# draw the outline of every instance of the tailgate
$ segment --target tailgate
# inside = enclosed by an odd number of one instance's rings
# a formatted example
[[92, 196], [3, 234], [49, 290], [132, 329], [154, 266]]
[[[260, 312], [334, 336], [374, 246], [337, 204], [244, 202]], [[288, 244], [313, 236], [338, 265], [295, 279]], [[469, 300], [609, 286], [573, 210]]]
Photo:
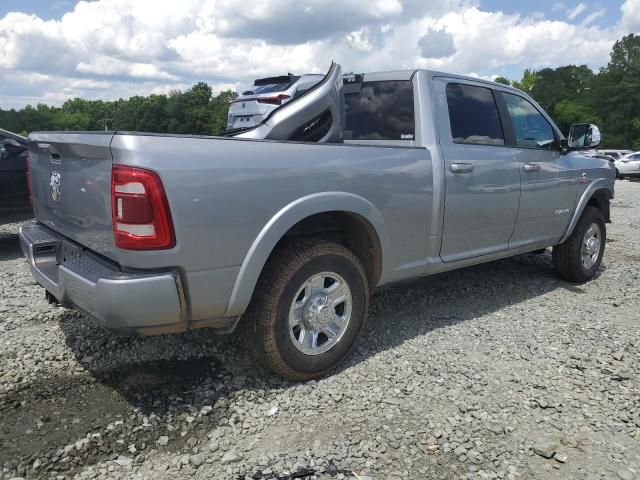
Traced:
[[110, 151], [110, 143], [114, 132], [96, 132], [94, 133], [34, 133], [29, 136], [31, 161], [30, 169], [33, 205], [36, 219], [44, 225], [92, 250], [115, 260], [116, 256], [111, 213], [111, 177], [112, 159]]

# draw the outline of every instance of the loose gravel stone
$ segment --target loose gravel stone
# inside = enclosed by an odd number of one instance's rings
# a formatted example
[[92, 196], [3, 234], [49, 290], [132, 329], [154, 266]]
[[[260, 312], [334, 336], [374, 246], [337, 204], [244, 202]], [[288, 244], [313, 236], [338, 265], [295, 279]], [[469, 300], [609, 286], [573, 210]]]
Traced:
[[227, 465], [229, 464], [238, 462], [242, 457], [233, 452], [228, 452], [223, 455], [223, 456], [221, 460], [222, 465]]
[[[372, 296], [369, 319], [346, 364], [322, 379], [304, 383], [287, 382], [252, 364], [237, 335], [221, 336], [205, 329], [168, 336], [123, 338], [93, 324], [82, 314], [46, 303], [43, 289], [34, 283], [17, 244], [17, 222], [0, 226], [0, 478], [147, 479], [213, 478], [223, 480], [250, 478], [259, 471], [266, 477], [285, 477], [298, 469], [313, 469], [317, 480], [363, 478], [382, 479], [441, 478], [461, 480], [534, 478], [538, 480], [618, 478], [640, 480], [640, 243], [640, 183], [618, 181], [603, 265], [595, 279], [579, 286], [563, 282], [553, 275], [550, 252], [513, 258], [430, 277], [413, 284], [388, 288]], [[554, 453], [540, 447], [547, 459], [533, 449], [539, 439], [551, 439]]]
[[539, 455], [545, 458], [549, 459], [553, 457], [557, 449], [558, 443], [554, 440], [545, 438], [541, 438], [536, 440], [533, 447], [534, 452]]
[[566, 463], [566, 462], [568, 458], [568, 454], [566, 452], [562, 451], [557, 451], [554, 456], [554, 459], [560, 463]]

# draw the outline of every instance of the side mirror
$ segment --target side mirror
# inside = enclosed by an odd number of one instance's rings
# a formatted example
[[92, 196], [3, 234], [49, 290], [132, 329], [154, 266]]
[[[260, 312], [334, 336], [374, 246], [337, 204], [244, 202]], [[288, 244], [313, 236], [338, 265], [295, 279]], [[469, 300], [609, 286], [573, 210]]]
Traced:
[[572, 149], [588, 149], [597, 147], [601, 142], [601, 136], [599, 128], [595, 125], [591, 124], [575, 124], [571, 126], [569, 133], [568, 146]]

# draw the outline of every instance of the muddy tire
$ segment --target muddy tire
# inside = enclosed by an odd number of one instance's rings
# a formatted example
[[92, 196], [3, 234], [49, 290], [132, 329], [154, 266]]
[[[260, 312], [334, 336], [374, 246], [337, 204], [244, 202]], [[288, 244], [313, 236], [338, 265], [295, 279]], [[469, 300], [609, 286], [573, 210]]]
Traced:
[[606, 229], [604, 216], [600, 210], [591, 206], [587, 206], [579, 220], [570, 237], [563, 243], [554, 247], [552, 256], [554, 269], [559, 276], [568, 281], [579, 283], [583, 283], [591, 279], [595, 274], [600, 266], [604, 253], [606, 238]]
[[361, 263], [354, 253], [339, 244], [321, 240], [299, 240], [290, 242], [278, 248], [272, 255], [265, 266], [248, 309], [242, 321], [243, 334], [248, 347], [259, 363], [285, 378], [292, 380], [306, 380], [320, 376], [334, 368], [348, 355], [365, 323], [368, 306], [369, 293], [367, 279]]

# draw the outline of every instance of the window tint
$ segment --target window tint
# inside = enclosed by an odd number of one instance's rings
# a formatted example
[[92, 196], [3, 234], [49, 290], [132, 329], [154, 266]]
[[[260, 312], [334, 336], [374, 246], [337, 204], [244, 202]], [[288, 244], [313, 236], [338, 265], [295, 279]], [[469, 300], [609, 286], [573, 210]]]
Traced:
[[377, 81], [379, 82], [347, 83], [344, 88], [345, 110], [345, 140], [414, 140], [415, 130], [412, 81]]
[[290, 87], [291, 83], [279, 83], [277, 84], [271, 84], [252, 87], [251, 94], [261, 94], [279, 92], [286, 90]]
[[542, 148], [549, 149], [554, 148], [555, 144], [555, 139], [552, 127], [549, 123], [535, 107], [530, 102], [523, 98], [516, 95], [506, 93], [502, 93], [512, 121], [517, 146]]
[[458, 143], [482, 144], [491, 145], [504, 145], [504, 136], [497, 107], [491, 89], [461, 84], [447, 84], [446, 92], [453, 142]]

